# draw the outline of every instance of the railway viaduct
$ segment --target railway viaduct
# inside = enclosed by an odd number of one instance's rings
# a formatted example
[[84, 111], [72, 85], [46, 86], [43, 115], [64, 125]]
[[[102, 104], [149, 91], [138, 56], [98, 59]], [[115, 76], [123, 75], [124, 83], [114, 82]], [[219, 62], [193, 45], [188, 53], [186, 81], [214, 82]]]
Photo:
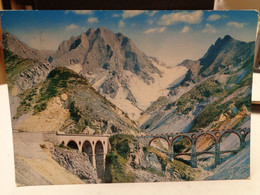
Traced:
[[[245, 143], [246, 137], [250, 132], [250, 129], [245, 128], [243, 129], [233, 129], [220, 131], [200, 132], [179, 133], [157, 134], [151, 134], [147, 135], [137, 136], [137, 139], [147, 146], [151, 146], [152, 142], [157, 139], [162, 139], [166, 141], [168, 145], [168, 149], [167, 153], [171, 159], [177, 157], [181, 155], [186, 155], [191, 157], [191, 166], [195, 168], [197, 167], [197, 157], [203, 154], [211, 154], [215, 156], [214, 166], [221, 164], [221, 159], [220, 155], [224, 153], [232, 152], [236, 153], [240, 150], [245, 147], [246, 141]], [[100, 179], [103, 175], [105, 170], [105, 160], [106, 156], [109, 151], [109, 137], [112, 135], [95, 135], [73, 134], [61, 134], [55, 133], [59, 143], [78, 150], [81, 152], [87, 153], [93, 166], [93, 167], [97, 169], [98, 176]], [[235, 150], [224, 151], [220, 151], [220, 143], [224, 135], [234, 134], [238, 137], [240, 141], [240, 145], [239, 149]], [[200, 137], [205, 136], [205, 135], [209, 136], [213, 140], [215, 147], [215, 151], [204, 151], [202, 152], [196, 151], [196, 146]], [[186, 138], [190, 141], [191, 145], [191, 150], [187, 152], [183, 153], [177, 153], [174, 149], [174, 144], [179, 138]]]
[[81, 152], [86, 152], [89, 157], [90, 161], [94, 168], [96, 168], [98, 176], [100, 179], [103, 175], [105, 170], [105, 159], [109, 149], [109, 139], [110, 135], [95, 135], [75, 134], [62, 134], [56, 133], [56, 136], [59, 143], [65, 146], [69, 146], [71, 148], [79, 150]]
[[[220, 155], [224, 153], [234, 152], [235, 153], [244, 148], [246, 143], [245, 141], [246, 137], [250, 132], [250, 129], [246, 128], [242, 129], [233, 129], [220, 131], [200, 132], [181, 133], [171, 134], [172, 133], [166, 134], [153, 134], [141, 136], [136, 137], [141, 141], [141, 142], [148, 146], [150, 146], [153, 141], [157, 139], [162, 139], [166, 141], [168, 145], [168, 154], [171, 158], [175, 158], [178, 156], [182, 155], [186, 155], [191, 156], [191, 166], [195, 168], [197, 167], [197, 157], [203, 154], [211, 154], [215, 156], [215, 159], [214, 166], [221, 164], [221, 160]], [[240, 146], [238, 150], [220, 151], [220, 143], [222, 139], [225, 135], [229, 135], [230, 134], [234, 134], [239, 137], [240, 142]], [[214, 141], [213, 140], [215, 147], [215, 151], [206, 151], [200, 152], [196, 151], [196, 144], [197, 144], [200, 137], [204, 136], [206, 135], [213, 139]], [[174, 144], [178, 139], [179, 138], [186, 138], [190, 141], [191, 145], [191, 152], [181, 153], [176, 153], [174, 150]]]

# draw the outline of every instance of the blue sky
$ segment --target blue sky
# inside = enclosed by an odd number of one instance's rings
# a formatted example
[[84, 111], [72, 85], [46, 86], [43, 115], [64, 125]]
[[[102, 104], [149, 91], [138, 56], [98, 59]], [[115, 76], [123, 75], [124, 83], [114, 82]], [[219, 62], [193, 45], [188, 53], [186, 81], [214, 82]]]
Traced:
[[56, 50], [58, 46], [62, 41], [85, 32], [91, 27], [96, 28], [100, 26], [110, 29], [115, 33], [120, 32], [132, 39], [138, 47], [148, 55], [157, 57], [169, 65], [174, 65], [179, 63], [185, 59], [190, 59], [197, 60], [203, 56], [211, 44], [213, 44], [218, 37], [222, 37], [228, 34], [239, 40], [246, 41], [254, 41], [256, 36], [257, 16], [257, 12], [251, 11], [5, 11], [1, 13], [2, 28], [16, 36], [31, 47], [39, 49], [47, 49]]

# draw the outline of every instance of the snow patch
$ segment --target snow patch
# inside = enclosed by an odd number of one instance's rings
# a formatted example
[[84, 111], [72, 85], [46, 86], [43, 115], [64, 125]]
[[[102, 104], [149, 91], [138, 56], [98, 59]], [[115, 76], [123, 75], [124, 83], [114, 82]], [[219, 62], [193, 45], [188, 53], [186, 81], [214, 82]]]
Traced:
[[136, 107], [133, 103], [126, 99], [127, 97], [128, 92], [121, 87], [118, 88], [117, 94], [113, 99], [109, 97], [106, 98], [119, 108], [125, 112], [127, 113], [129, 118], [135, 120], [139, 118], [141, 113], [141, 110]]
[[162, 77], [161, 77], [157, 74], [153, 74], [154, 82], [149, 85], [148, 85], [134, 74], [129, 71], [124, 71], [124, 75], [125, 73], [129, 78], [130, 82], [129, 83], [129, 88], [131, 91], [137, 102], [137, 106], [141, 109], [144, 110], [151, 105], [151, 103], [155, 101], [161, 96], [165, 96], [169, 93], [169, 89], [168, 88], [178, 79], [184, 76], [187, 72], [187, 68], [183, 67], [175, 67], [169, 68], [157, 65], [158, 69], [163, 72]]

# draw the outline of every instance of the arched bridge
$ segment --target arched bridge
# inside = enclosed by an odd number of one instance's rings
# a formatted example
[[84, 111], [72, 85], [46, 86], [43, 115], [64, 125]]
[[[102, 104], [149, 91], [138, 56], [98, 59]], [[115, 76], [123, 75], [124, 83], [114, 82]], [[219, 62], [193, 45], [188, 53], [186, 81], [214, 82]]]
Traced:
[[[250, 129], [246, 128], [242, 129], [234, 129], [218, 131], [202, 132], [177, 133], [175, 134], [170, 133], [168, 134], [153, 134], [141, 136], [136, 137], [143, 142], [145, 145], [150, 146], [153, 141], [157, 139], [161, 139], [165, 140], [168, 145], [168, 155], [172, 158], [174, 158], [181, 155], [186, 155], [191, 156], [191, 166], [193, 167], [197, 167], [197, 156], [199, 156], [203, 154], [213, 154], [215, 157], [215, 161], [214, 165], [216, 166], [220, 164], [221, 160], [220, 155], [224, 153], [231, 152], [237, 153], [240, 150], [245, 147], [245, 140], [250, 131]], [[240, 141], [240, 146], [238, 150], [220, 151], [220, 143], [222, 139], [225, 135], [230, 135], [228, 134], [233, 134], [237, 135]], [[200, 152], [196, 151], [196, 143], [198, 146], [198, 141], [201, 137], [206, 135], [209, 137], [214, 140], [215, 150], [214, 152], [208, 151]], [[179, 138], [186, 138], [190, 141], [191, 145], [191, 152], [181, 153], [176, 153], [176, 151], [174, 151], [174, 144], [178, 139]]]
[[91, 163], [92, 163], [93, 167], [97, 169], [98, 177], [100, 178], [103, 176], [105, 168], [105, 159], [108, 152], [109, 146], [109, 139], [110, 135], [95, 135], [75, 134], [62, 134], [56, 133], [56, 137], [57, 137], [59, 143], [65, 145], [63, 146], [68, 146], [71, 148], [79, 150], [80, 152], [84, 152], [88, 154]]

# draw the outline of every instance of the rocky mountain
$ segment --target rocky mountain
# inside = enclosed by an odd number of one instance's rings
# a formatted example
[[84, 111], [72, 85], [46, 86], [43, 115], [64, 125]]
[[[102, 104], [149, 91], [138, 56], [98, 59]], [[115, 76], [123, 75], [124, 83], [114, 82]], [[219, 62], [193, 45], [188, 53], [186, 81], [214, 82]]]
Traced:
[[2, 35], [3, 38], [4, 54], [5, 63], [6, 67], [7, 79], [10, 95], [11, 112], [12, 116], [16, 115], [17, 108], [20, 102], [19, 95], [25, 91], [33, 87], [41, 82], [46, 79], [47, 76], [52, 69], [50, 64], [47, 59], [51, 52], [49, 51], [40, 51], [36, 49], [31, 48], [14, 36], [7, 32], [3, 30]]
[[[145, 146], [129, 134], [136, 135], [142, 130], [148, 133], [170, 133], [219, 130], [242, 127], [250, 127], [250, 110], [251, 88], [254, 47], [253, 41], [248, 43], [236, 40], [228, 35], [219, 39], [210, 47], [205, 55], [197, 61], [187, 60], [175, 67], [169, 67], [153, 57], [149, 57], [138, 49], [129, 38], [120, 33], [115, 34], [106, 28], [91, 29], [85, 33], [62, 42], [56, 52], [46, 55], [40, 51], [30, 48], [13, 36], [4, 31], [4, 50], [14, 129], [33, 132], [61, 131], [66, 133], [103, 134], [111, 134], [110, 140], [111, 148], [106, 158], [106, 169], [103, 182], [144, 182], [192, 180], [206, 177], [208, 173], [198, 169], [191, 168], [187, 159], [171, 160], [165, 151], [163, 143], [159, 141], [153, 146]], [[95, 173], [87, 174], [81, 173], [89, 168], [73, 163], [78, 158], [85, 160], [86, 156], [58, 148], [53, 154], [55, 159], [68, 170], [89, 182], [97, 183]], [[198, 148], [211, 149], [213, 140], [197, 141]], [[181, 139], [176, 143], [181, 151], [183, 146], [190, 146]], [[230, 145], [235, 145], [232, 139], [228, 139], [229, 143], [225, 146], [228, 151]], [[197, 159], [205, 164], [212, 160]], [[21, 163], [19, 158], [17, 164]]]
[[164, 133], [173, 132], [184, 132], [204, 130], [209, 131], [215, 129], [226, 129], [240, 127], [244, 124], [244, 127], [249, 127], [250, 106], [252, 73], [254, 50], [254, 42], [248, 43], [236, 40], [228, 35], [221, 39], [220, 37], [208, 50], [206, 54], [198, 61], [186, 60], [178, 66], [188, 67], [188, 71], [184, 79], [177, 86], [173, 86], [168, 96], [161, 97], [150, 106], [142, 115], [139, 120], [140, 126], [148, 132]]
[[119, 109], [102, 96], [90, 85], [86, 79], [80, 76], [75, 72], [66, 68], [59, 67], [52, 70], [44, 81], [25, 91], [19, 95], [20, 100], [20, 104], [17, 109], [17, 113], [14, 117], [13, 128], [25, 131], [62, 131], [68, 133], [83, 133], [92, 134], [115, 133], [119, 133], [136, 134], [138, 131], [134, 122], [127, 117], [124, 112]]
[[2, 29], [2, 37], [3, 45], [5, 49], [10, 51], [21, 57], [26, 59], [30, 59], [39, 61], [43, 62], [47, 62], [48, 59], [50, 55], [53, 51], [45, 50], [39, 50], [31, 48], [29, 46], [22, 42], [16, 37]]
[[[116, 34], [105, 28], [100, 27], [96, 29], [91, 28], [86, 32], [76, 37], [72, 37], [68, 40], [62, 42], [57, 51], [50, 56], [49, 60], [53, 66], [65, 66], [86, 77], [96, 90], [107, 98], [125, 112], [127, 113], [130, 118], [137, 119], [146, 108], [161, 95], [166, 95], [168, 92], [167, 88], [171, 85], [172, 82], [186, 73], [186, 68], [182, 67], [174, 68], [169, 68], [157, 59], [152, 57], [148, 57], [145, 53], [141, 52], [129, 38], [120, 33]], [[172, 76], [174, 71], [176, 73]]]
[[4, 54], [6, 69], [7, 77], [9, 86], [9, 90], [11, 90], [13, 95], [15, 95], [19, 94], [25, 90], [29, 89], [40, 82], [46, 79], [47, 76], [51, 69], [50, 63], [46, 62], [42, 62], [35, 60], [27, 58], [24, 58], [7, 49], [4, 49]]
[[183, 66], [189, 68], [188, 73], [183, 81], [184, 82], [197, 82], [203, 78], [213, 75], [227, 68], [231, 68], [239, 65], [243, 60], [251, 58], [254, 51], [254, 42], [247, 43], [242, 41], [236, 40], [229, 35], [227, 35], [222, 39], [218, 38], [214, 44], [210, 46], [210, 47], [206, 53], [202, 58], [197, 61], [187, 60], [183, 61], [179, 66]]

